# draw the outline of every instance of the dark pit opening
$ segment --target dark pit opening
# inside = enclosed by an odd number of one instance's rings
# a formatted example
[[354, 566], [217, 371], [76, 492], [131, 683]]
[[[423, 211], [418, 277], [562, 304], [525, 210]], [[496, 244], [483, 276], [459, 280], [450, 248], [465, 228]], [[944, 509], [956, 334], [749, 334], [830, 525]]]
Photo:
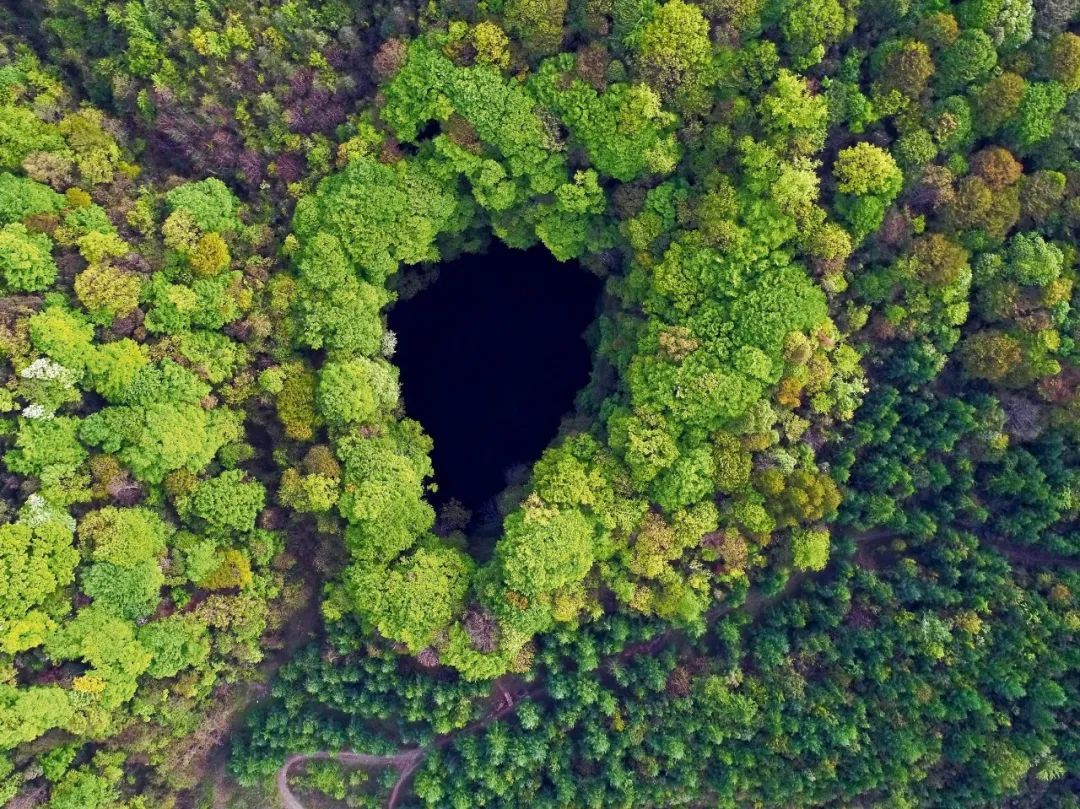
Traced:
[[455, 498], [478, 516], [507, 485], [508, 475], [532, 465], [556, 435], [562, 417], [573, 409], [575, 394], [588, 383], [592, 363], [591, 352], [582, 335], [594, 319], [602, 281], [572, 262], [559, 263], [545, 249], [515, 250], [495, 241], [486, 253], [468, 255], [439, 266], [438, 279], [412, 298], [398, 302], [388, 315], [389, 326], [399, 337], [393, 361], [400, 367], [406, 414], [420, 421], [435, 443], [432, 458], [438, 490], [430, 499], [438, 507]]

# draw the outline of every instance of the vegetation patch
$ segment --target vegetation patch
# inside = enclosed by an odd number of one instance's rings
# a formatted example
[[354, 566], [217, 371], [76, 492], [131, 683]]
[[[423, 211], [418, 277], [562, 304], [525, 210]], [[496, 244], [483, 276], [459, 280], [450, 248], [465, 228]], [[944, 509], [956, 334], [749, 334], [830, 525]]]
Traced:
[[[1074, 806], [1077, 780], [1077, 613], [1078, 325], [1073, 308], [1080, 213], [1080, 39], [1073, 1], [497, 0], [475, 3], [46, 1], [0, 9], [0, 801], [59, 809], [303, 806], [562, 807]], [[499, 497], [491, 555], [472, 554], [459, 510], [433, 507], [432, 441], [404, 403], [387, 314], [432, 266], [495, 246], [576, 262], [603, 281], [603, 303], [591, 333], [594, 372], [557, 437]]]

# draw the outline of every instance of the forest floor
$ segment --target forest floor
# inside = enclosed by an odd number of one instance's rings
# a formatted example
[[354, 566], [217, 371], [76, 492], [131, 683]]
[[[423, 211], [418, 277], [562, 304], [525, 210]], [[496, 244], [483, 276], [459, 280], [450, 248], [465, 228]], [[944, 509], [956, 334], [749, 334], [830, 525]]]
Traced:
[[[494, 680], [489, 710], [477, 721], [460, 729], [438, 737], [427, 747], [404, 749], [394, 754], [378, 756], [348, 751], [337, 752], [324, 750], [311, 753], [290, 755], [277, 772], [276, 785], [283, 809], [307, 809], [291, 791], [288, 781], [289, 770], [302, 762], [320, 760], [334, 760], [344, 764], [377, 767], [394, 767], [400, 773], [388, 797], [386, 809], [395, 809], [402, 792], [429, 752], [447, 745], [455, 737], [476, 731], [513, 712], [524, 701], [543, 698], [548, 692], [542, 682], [527, 689], [512, 692], [508, 686], [522, 684], [517, 677], [508, 676]], [[1073, 569], [1080, 568], [1080, 559], [1010, 545], [997, 541], [988, 541], [988, 545], [1016, 564], [1038, 566], [1061, 566]], [[770, 597], [752, 589], [741, 607], [753, 621], [765, 609], [792, 594], [808, 577], [807, 573], [797, 572], [791, 575], [781, 590]], [[683, 639], [683, 633], [675, 627], [649, 640], [630, 645], [601, 662], [602, 667], [643, 654], [654, 654], [667, 646]], [[874, 548], [902, 536], [894, 532], [881, 530], [862, 534], [855, 538], [857, 548], [854, 561], [869, 570], [877, 570], [882, 566], [873, 553]], [[706, 614], [707, 621], [713, 622], [737, 607], [718, 605]]]
[[[278, 770], [276, 776], [276, 787], [283, 809], [307, 809], [292, 792], [288, 782], [289, 772], [295, 765], [310, 761], [331, 760], [346, 764], [375, 767], [392, 767], [398, 770], [399, 776], [388, 797], [386, 809], [395, 809], [402, 792], [429, 752], [447, 745], [456, 737], [479, 730], [512, 713], [525, 701], [543, 698], [548, 692], [542, 683], [521, 690], [521, 680], [511, 674], [493, 681], [490, 708], [479, 720], [450, 733], [441, 735], [424, 748], [407, 748], [390, 755], [372, 755], [347, 751], [338, 752], [326, 750], [290, 755]], [[654, 654], [669, 645], [682, 640], [683, 634], [679, 629], [672, 628], [647, 641], [634, 644], [604, 659], [600, 665], [605, 668], [617, 661], [624, 660], [644, 654]], [[806, 579], [806, 574], [796, 573], [791, 575], [783, 588], [776, 594], [766, 597], [752, 590], [741, 606], [752, 619], [757, 617], [764, 609], [790, 595]], [[737, 607], [721, 605], [707, 612], [707, 621], [714, 621]]]
[[[310, 642], [321, 629], [321, 614], [316, 593], [320, 591], [309, 582], [307, 586], [313, 588], [300, 609], [290, 613], [280, 636], [280, 645], [268, 653], [251, 678], [227, 687], [220, 698], [220, 741], [226, 739], [244, 723], [251, 709], [270, 694], [269, 686], [277, 672], [304, 644]], [[237, 786], [228, 773], [230, 749], [228, 744], [218, 743], [209, 749], [199, 766], [213, 784], [211, 809], [221, 809], [229, 805]], [[305, 809], [298, 803], [286, 805], [287, 809]]]

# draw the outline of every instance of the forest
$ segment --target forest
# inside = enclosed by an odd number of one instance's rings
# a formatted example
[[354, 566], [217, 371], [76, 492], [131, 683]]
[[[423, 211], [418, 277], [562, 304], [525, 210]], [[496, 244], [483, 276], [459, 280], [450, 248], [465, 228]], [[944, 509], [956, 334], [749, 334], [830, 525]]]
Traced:
[[[1080, 0], [11, 0], [0, 5], [0, 804], [15, 809], [516, 809], [809, 809], [813, 807], [1080, 809], [1080, 309]], [[590, 274], [540, 300], [555, 321], [586, 312], [587, 374], [543, 448], [493, 493], [481, 519], [440, 489], [440, 447], [411, 403], [419, 382], [396, 364], [396, 322], [470, 260], [497, 274], [513, 254], [545, 258], [526, 271]], [[520, 391], [557, 386], [558, 365], [534, 359], [460, 390], [429, 422], [494, 419], [475, 397], [525, 413]], [[456, 451], [497, 458], [504, 439], [479, 431]], [[428, 342], [500, 341], [462, 328]]]

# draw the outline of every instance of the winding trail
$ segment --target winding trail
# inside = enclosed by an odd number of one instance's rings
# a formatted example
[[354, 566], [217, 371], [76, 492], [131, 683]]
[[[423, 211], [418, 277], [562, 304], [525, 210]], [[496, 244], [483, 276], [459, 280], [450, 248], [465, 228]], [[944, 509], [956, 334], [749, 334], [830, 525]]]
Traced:
[[1075, 570], [1080, 568], [1080, 557], [1059, 555], [1036, 549], [1016, 546], [990, 540], [987, 545], [1004, 556], [1012, 563], [1023, 566], [1039, 566], [1044, 567], [1057, 566]]
[[[979, 536], [978, 526], [966, 526], [971, 533], [978, 536], [982, 545], [1000, 554], [1015, 565], [1029, 567], [1061, 567], [1074, 570], [1080, 568], [1080, 556], [1059, 554], [1039, 549], [1012, 543], [998, 537]], [[862, 562], [858, 554], [895, 539], [904, 539], [904, 534], [889, 530], [876, 530], [854, 536], [854, 540], [857, 547], [856, 560]]]
[[[395, 767], [400, 774], [388, 797], [386, 809], [395, 809], [402, 790], [431, 750], [446, 746], [454, 737], [476, 731], [515, 711], [522, 702], [540, 697], [547, 693], [545, 685], [538, 684], [515, 694], [506, 689], [507, 678], [499, 678], [493, 682], [492, 693], [499, 698], [484, 716], [467, 726], [437, 737], [426, 747], [405, 749], [391, 755], [374, 755], [344, 751], [335, 753], [327, 750], [288, 756], [277, 772], [276, 785], [284, 809], [307, 809], [293, 794], [288, 783], [289, 771], [294, 765], [309, 761], [328, 760], [373, 767]], [[1012, 545], [996, 540], [984, 540], [985, 544], [1015, 564], [1041, 566], [1058, 566], [1074, 569], [1080, 568], [1080, 558], [1058, 555]], [[805, 572], [793, 572], [780, 591], [770, 596], [762, 596], [759, 591], [751, 590], [739, 608], [745, 610], [752, 619], [766, 608], [793, 593], [809, 577]], [[683, 636], [680, 630], [671, 628], [646, 641], [632, 644], [604, 659], [601, 666], [606, 668], [614, 662], [645, 654], [653, 654]], [[861, 549], [903, 536], [893, 531], [877, 530], [855, 536], [855, 542]], [[706, 619], [712, 622], [736, 608], [722, 603], [706, 613]]]
[[390, 755], [374, 755], [345, 751], [336, 753], [325, 750], [304, 754], [293, 754], [288, 757], [276, 773], [276, 786], [284, 809], [307, 809], [292, 792], [288, 782], [289, 771], [295, 764], [319, 760], [332, 760], [347, 764], [375, 767], [393, 767], [398, 770], [399, 775], [388, 797], [386, 809], [395, 809], [402, 790], [428, 753], [433, 749], [444, 747], [456, 736], [472, 732], [487, 726], [515, 710], [520, 703], [546, 693], [544, 686], [535, 686], [514, 694], [507, 690], [502, 678], [494, 682], [493, 691], [499, 695], [499, 699], [483, 717], [464, 727], [450, 733], [440, 735], [425, 747], [405, 749]]
[[390, 755], [373, 755], [349, 752], [332, 753], [328, 751], [322, 751], [306, 754], [295, 754], [288, 757], [278, 771], [276, 777], [276, 785], [284, 809], [306, 809], [291, 791], [288, 782], [289, 769], [298, 763], [319, 760], [334, 760], [342, 763], [366, 766], [393, 766], [399, 770], [399, 778], [392, 791], [388, 803], [389, 808], [395, 806], [400, 788], [411, 775], [426, 754], [428, 748], [413, 748]]

